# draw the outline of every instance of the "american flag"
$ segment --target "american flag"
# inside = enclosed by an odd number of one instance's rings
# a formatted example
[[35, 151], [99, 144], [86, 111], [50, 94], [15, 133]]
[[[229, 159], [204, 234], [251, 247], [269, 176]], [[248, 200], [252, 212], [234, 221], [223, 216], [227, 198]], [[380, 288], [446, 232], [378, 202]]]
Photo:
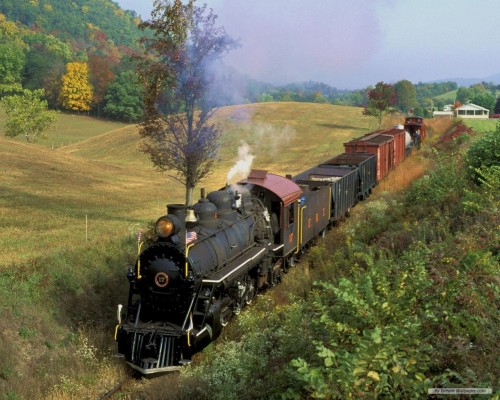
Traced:
[[188, 231], [186, 235], [186, 243], [188, 244], [196, 240], [197, 238], [197, 233], [194, 231]]

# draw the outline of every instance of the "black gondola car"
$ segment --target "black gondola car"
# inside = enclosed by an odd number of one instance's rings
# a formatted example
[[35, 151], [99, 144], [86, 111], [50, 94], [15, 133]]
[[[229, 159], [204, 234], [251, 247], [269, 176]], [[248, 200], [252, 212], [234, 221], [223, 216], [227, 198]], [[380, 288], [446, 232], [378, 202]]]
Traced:
[[373, 187], [376, 185], [377, 181], [376, 177], [377, 173], [377, 162], [376, 155], [369, 153], [344, 153], [330, 159], [320, 164], [320, 166], [324, 166], [328, 165], [353, 169], [357, 169], [359, 173], [358, 190], [358, 198], [361, 200], [365, 199], [371, 192]]

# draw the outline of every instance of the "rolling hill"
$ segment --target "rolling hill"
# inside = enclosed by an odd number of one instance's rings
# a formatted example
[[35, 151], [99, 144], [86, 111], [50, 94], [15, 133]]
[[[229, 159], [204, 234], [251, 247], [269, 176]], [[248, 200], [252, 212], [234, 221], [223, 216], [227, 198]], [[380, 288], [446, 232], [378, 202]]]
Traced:
[[[63, 134], [65, 139], [73, 144], [54, 148], [13, 140], [0, 137], [0, 163], [2, 195], [0, 199], [0, 239], [3, 251], [0, 257], [0, 268], [59, 251], [63, 243], [66, 249], [86, 245], [90, 241], [127, 235], [130, 225], [144, 224], [163, 213], [165, 204], [183, 202], [183, 187], [165, 174], [156, 172], [146, 156], [138, 150], [139, 145], [138, 126], [110, 123], [108, 132], [103, 121], [94, 121], [90, 118], [61, 114], [59, 125], [65, 133], [53, 132], [53, 136]], [[294, 173], [342, 151], [343, 142], [374, 129], [374, 120], [363, 116], [360, 108], [304, 103], [262, 103], [222, 108], [217, 112], [215, 120], [222, 130], [221, 160], [217, 169], [203, 186], [212, 190], [224, 185], [227, 173], [236, 160], [237, 148], [244, 139], [250, 146], [254, 158], [254, 167], [269, 170], [279, 174]], [[91, 123], [99, 123], [92, 133], [82, 134], [82, 128]], [[66, 128], [72, 125], [81, 127], [72, 131]]]

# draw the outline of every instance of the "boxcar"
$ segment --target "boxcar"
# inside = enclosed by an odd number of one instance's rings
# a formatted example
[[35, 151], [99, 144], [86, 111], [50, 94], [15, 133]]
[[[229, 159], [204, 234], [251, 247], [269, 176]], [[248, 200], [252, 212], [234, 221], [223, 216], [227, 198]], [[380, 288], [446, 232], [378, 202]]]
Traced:
[[345, 153], [357, 153], [362, 152], [374, 154], [377, 156], [377, 182], [384, 178], [394, 167], [394, 136], [382, 134], [375, 132], [363, 137], [354, 139], [346, 143], [344, 143]]
[[393, 151], [394, 157], [393, 166], [396, 167], [399, 163], [403, 161], [406, 155], [406, 132], [403, 125], [396, 125], [395, 127], [379, 131], [376, 131], [380, 134], [391, 136], [394, 138], [393, 147]]
[[423, 117], [413, 116], [411, 117], [406, 117], [405, 119], [404, 128], [410, 135], [413, 141], [417, 148], [425, 141], [426, 137], [426, 128]]

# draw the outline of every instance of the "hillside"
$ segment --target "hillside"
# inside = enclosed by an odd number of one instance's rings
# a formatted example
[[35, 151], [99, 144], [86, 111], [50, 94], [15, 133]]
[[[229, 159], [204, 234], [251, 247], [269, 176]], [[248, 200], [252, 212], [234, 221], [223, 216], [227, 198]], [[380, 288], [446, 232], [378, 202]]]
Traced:
[[[64, 133], [72, 144], [54, 147], [0, 138], [1, 195], [0, 200], [0, 294], [2, 334], [0, 338], [0, 394], [9, 399], [32, 398], [58, 400], [97, 398], [129, 374], [122, 362], [113, 357], [117, 349], [112, 336], [115, 326], [116, 304], [126, 302], [128, 284], [125, 275], [137, 252], [137, 232], [165, 212], [164, 204], [181, 202], [184, 194], [179, 184], [154, 170], [147, 158], [138, 151], [139, 139], [136, 125], [118, 126], [80, 117], [61, 114], [59, 127], [80, 126], [72, 135]], [[298, 172], [334, 154], [342, 152], [342, 143], [376, 128], [373, 118], [363, 117], [359, 108], [300, 103], [263, 103], [221, 108], [215, 118], [223, 130], [221, 162], [208, 181], [201, 184], [211, 191], [224, 184], [227, 172], [234, 162], [241, 140], [248, 142], [255, 156], [254, 167], [282, 174]], [[388, 254], [391, 244], [401, 245], [419, 222], [397, 222], [397, 213], [379, 215], [378, 210], [397, 211], [386, 192], [392, 192], [422, 172], [434, 153], [424, 148], [417, 156], [405, 161], [406, 168], [413, 170], [412, 175], [401, 169], [380, 186], [365, 208], [361, 204], [353, 214], [354, 225], [345, 224], [345, 231], [335, 229], [327, 241], [340, 252], [334, 262], [344, 265], [347, 274], [358, 274], [358, 268], [348, 269], [370, 261], [371, 253], [352, 247], [342, 248], [352, 240], [352, 229], [360, 229], [359, 239], [371, 243], [376, 239]], [[289, 274], [288, 285], [273, 292], [277, 306], [288, 304], [288, 293], [306, 294], [314, 279], [335, 276], [337, 270], [327, 270], [324, 263], [332, 258], [319, 249], [312, 251], [310, 261]], [[252, 334], [271, 333], [271, 340], [255, 340], [259, 345], [280, 342], [282, 338], [283, 314], [264, 312], [267, 318], [279, 318], [279, 329], [257, 326], [261, 309], [268, 310], [268, 300], [261, 300], [251, 313], [243, 313], [241, 323], [230, 324], [227, 335], [235, 335], [241, 343], [238, 328], [246, 325]], [[146, 398], [172, 398], [176, 396], [176, 377], [151, 381]], [[440, 134], [448, 129], [451, 120], [435, 120], [429, 128], [429, 144], [436, 143]], [[445, 232], [432, 221], [422, 227], [422, 237]], [[95, 122], [93, 134], [81, 134], [80, 120], [85, 125]], [[211, 360], [222, 342], [199, 357]], [[141, 386], [131, 397], [143, 398], [144, 391]], [[291, 324], [297, 334], [302, 316]], [[286, 372], [284, 358], [279, 360], [280, 371]], [[410, 212], [403, 214], [418, 220], [420, 215]], [[390, 227], [391, 232], [385, 234], [381, 225]], [[393, 267], [384, 263], [384, 255], [379, 263], [386, 268]], [[426, 216], [430, 207], [425, 206], [421, 213]], [[402, 120], [387, 121], [387, 127]], [[230, 361], [224, 360], [221, 365], [233, 366]], [[223, 354], [232, 355], [230, 349]]]
[[136, 42], [141, 34], [137, 26], [140, 21], [137, 15], [131, 11], [124, 11], [112, 0], [74, 0], [70, 2], [63, 0], [22, 1], [14, 0], [3, 0], [0, 4], [0, 13], [4, 14], [8, 20], [18, 22], [30, 28], [36, 26], [38, 30], [52, 34], [66, 41], [73, 41], [86, 42], [89, 28], [103, 30], [116, 45], [136, 46]]
[[[0, 239], [4, 246], [0, 259], [0, 266], [22, 262], [43, 254], [50, 254], [63, 243], [68, 247], [86, 245], [86, 221], [89, 238], [127, 235], [128, 226], [154, 219], [164, 210], [164, 204], [182, 201], [184, 194], [180, 184], [155, 170], [145, 155], [139, 151], [138, 126], [109, 123], [109, 132], [103, 132], [107, 123], [87, 117], [60, 114], [58, 123], [48, 143], [56, 137], [57, 143], [71, 142], [71, 145], [48, 147], [46, 142], [41, 141], [37, 144], [26, 144], [21, 140], [8, 140], [0, 135], [0, 169], [2, 173], [1, 224]], [[210, 190], [224, 185], [227, 173], [236, 160], [238, 147], [244, 139], [250, 145], [256, 168], [268, 169], [276, 173], [294, 173], [342, 151], [342, 143], [373, 129], [374, 120], [363, 116], [359, 108], [303, 103], [262, 103], [221, 108], [215, 118], [223, 131], [221, 161], [218, 168], [204, 185]], [[26, 218], [32, 221], [29, 230], [24, 229]], [[35, 233], [37, 240], [24, 245]], [[308, 159], [302, 159], [305, 149]]]

